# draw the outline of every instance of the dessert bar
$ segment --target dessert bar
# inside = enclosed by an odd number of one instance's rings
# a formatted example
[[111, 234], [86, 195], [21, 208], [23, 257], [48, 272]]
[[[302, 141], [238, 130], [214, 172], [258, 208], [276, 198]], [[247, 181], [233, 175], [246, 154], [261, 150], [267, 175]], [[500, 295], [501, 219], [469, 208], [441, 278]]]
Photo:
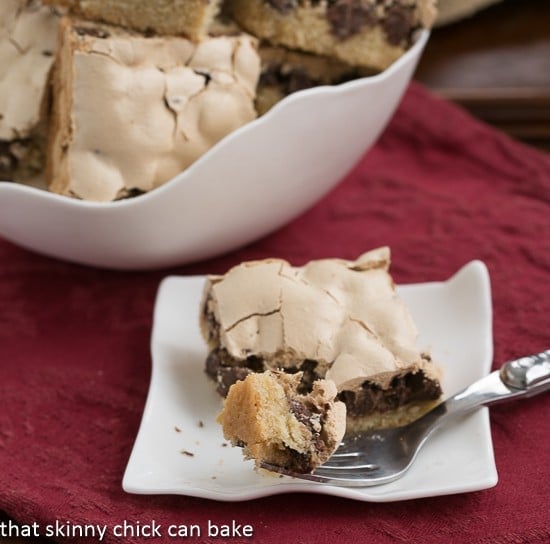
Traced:
[[213, 379], [220, 394], [226, 396], [233, 384], [251, 374], [268, 370], [281, 370], [289, 373], [302, 372], [301, 391], [309, 391], [317, 379], [333, 380], [338, 390], [338, 396], [347, 406], [347, 430], [400, 425], [418, 417], [437, 402], [441, 395], [438, 367], [431, 360], [430, 356], [416, 347], [417, 330], [406, 305], [398, 295], [389, 272], [390, 251], [384, 247], [366, 253], [354, 261], [339, 259], [319, 259], [296, 268], [280, 258], [240, 263], [224, 275], [207, 277], [201, 308], [201, 329], [209, 350], [206, 362], [206, 372]]
[[54, 75], [54, 97], [46, 176], [51, 191], [87, 200], [110, 201], [152, 190], [180, 173], [226, 135], [255, 118], [254, 99], [260, 68], [256, 39], [246, 34], [210, 37], [195, 43], [182, 37], [166, 36], [145, 36], [108, 25], [63, 17]]

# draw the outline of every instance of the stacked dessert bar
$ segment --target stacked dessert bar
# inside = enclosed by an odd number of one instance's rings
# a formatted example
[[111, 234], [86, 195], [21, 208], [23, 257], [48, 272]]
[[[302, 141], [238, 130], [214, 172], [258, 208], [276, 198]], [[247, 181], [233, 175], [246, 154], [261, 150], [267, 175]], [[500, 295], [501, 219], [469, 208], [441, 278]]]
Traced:
[[[326, 259], [312, 261], [301, 267], [294, 267], [284, 260], [274, 259], [242, 263], [221, 276], [208, 276], [204, 289], [200, 317], [203, 336], [208, 346], [206, 370], [222, 396], [227, 396], [220, 418], [226, 437], [256, 460], [298, 471], [308, 471], [328, 458], [337, 446], [343, 433], [378, 428], [401, 426], [419, 417], [438, 403], [441, 395], [440, 371], [427, 352], [417, 347], [417, 329], [406, 305], [397, 293], [389, 271], [390, 249], [383, 247], [367, 252], [356, 260]], [[288, 376], [293, 376], [291, 389]]]

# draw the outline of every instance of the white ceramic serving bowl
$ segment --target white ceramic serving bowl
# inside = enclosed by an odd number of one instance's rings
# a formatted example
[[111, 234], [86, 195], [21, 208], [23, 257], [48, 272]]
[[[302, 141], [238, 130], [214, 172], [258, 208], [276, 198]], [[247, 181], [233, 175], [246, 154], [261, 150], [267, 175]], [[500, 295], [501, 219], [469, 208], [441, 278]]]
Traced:
[[110, 203], [99, 203], [76, 200], [18, 183], [0, 182], [0, 236], [21, 246], [49, 256], [87, 265], [119, 269], [150, 269], [189, 263], [224, 253], [257, 239], [282, 226], [311, 206], [336, 185], [374, 143], [392, 116], [409, 82], [429, 36], [425, 30], [410, 50], [386, 70], [378, 75], [333, 86], [318, 87], [292, 94], [280, 102], [265, 115], [230, 134], [186, 170], [154, 191], [134, 198]]

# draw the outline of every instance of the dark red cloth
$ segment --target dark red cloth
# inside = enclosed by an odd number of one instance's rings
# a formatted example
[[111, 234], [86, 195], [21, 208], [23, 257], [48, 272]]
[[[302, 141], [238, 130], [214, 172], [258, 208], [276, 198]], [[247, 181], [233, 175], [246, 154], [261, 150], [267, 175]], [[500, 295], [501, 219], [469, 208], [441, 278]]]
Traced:
[[457, 108], [428, 94], [422, 87], [412, 84], [388, 129], [377, 144], [345, 180], [310, 211], [272, 235], [230, 255], [186, 267], [146, 272], [116, 272], [83, 267], [38, 256], [0, 239], [0, 508], [21, 523], [107, 524], [110, 528], [119, 523], [195, 523], [204, 527], [208, 519], [220, 524], [234, 520], [254, 526], [254, 537], [229, 541], [277, 543], [369, 542], [504, 544], [550, 542], [550, 394], [491, 408], [491, 423], [499, 481], [495, 488], [472, 493], [376, 505], [320, 495], [290, 494], [239, 503], [224, 503], [179, 496], [137, 496], [123, 493], [120, 482], [140, 423], [150, 377], [149, 345], [154, 301], [160, 279], [169, 274], [220, 272], [242, 260], [279, 255], [298, 265], [312, 258], [337, 256], [351, 258], [370, 248], [386, 244], [392, 247], [394, 278], [400, 283], [445, 279], [471, 259], [482, 259], [489, 268], [493, 287], [495, 367], [509, 358], [550, 348], [550, 157], [518, 143], [476, 121]]

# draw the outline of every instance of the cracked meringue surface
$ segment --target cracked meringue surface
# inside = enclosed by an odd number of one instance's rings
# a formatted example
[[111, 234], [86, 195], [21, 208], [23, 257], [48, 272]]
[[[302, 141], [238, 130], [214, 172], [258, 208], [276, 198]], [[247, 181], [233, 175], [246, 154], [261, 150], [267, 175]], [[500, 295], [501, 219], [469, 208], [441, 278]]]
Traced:
[[104, 25], [64, 18], [61, 23], [61, 33], [56, 68], [53, 125], [46, 175], [51, 191], [92, 201], [110, 201], [158, 187], [181, 172], [225, 136], [256, 117], [254, 106], [255, 90], [260, 70], [256, 39], [247, 35], [209, 37], [196, 44], [181, 37], [147, 37]]
[[385, 246], [366, 253], [354, 261], [339, 259], [323, 259], [309, 262], [304, 267], [293, 267], [285, 260], [273, 259], [243, 263], [231, 269], [223, 276], [210, 276], [206, 282], [202, 305], [202, 331], [211, 349], [222, 347], [234, 361], [243, 361], [253, 355], [280, 367], [298, 366], [304, 360], [317, 361], [317, 373], [335, 382], [339, 390], [357, 387], [366, 379], [384, 388], [389, 387], [393, 377], [407, 371], [424, 370], [427, 374], [433, 370], [416, 345], [417, 329], [403, 300], [397, 294], [389, 272], [390, 250]]

